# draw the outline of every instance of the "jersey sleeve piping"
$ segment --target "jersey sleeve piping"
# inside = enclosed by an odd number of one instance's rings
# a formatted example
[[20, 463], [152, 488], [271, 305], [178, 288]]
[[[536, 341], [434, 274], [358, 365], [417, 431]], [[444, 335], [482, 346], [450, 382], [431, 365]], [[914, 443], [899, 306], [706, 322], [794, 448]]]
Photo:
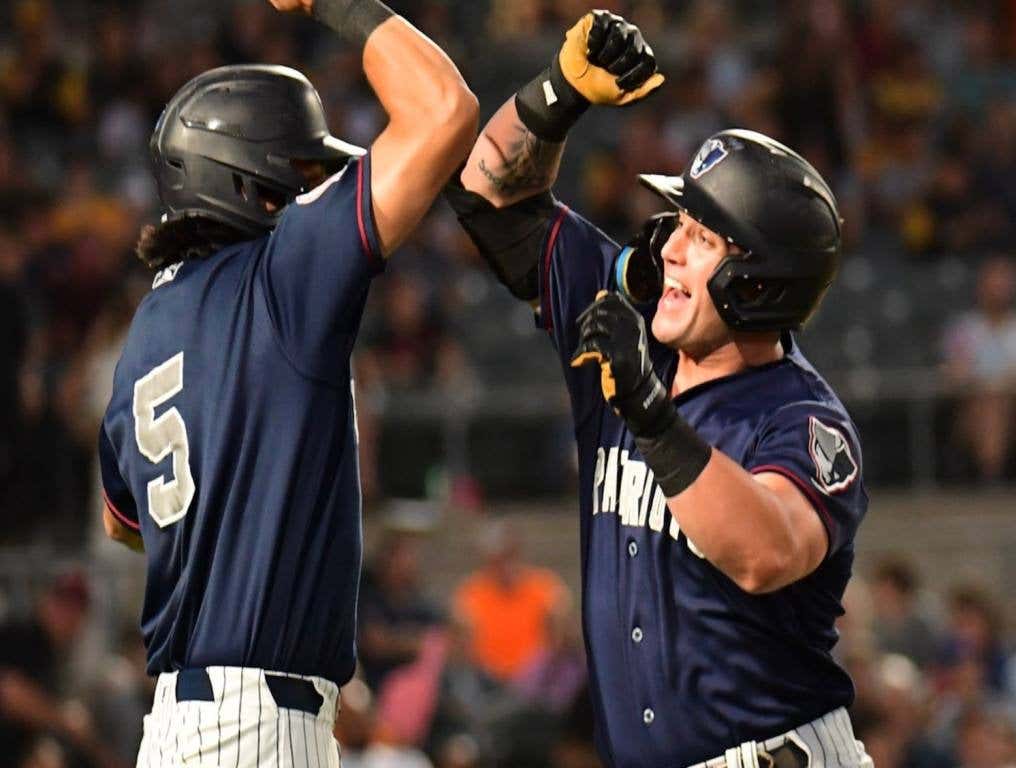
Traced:
[[[99, 426], [98, 453], [98, 460], [101, 478], [100, 487], [106, 505], [120, 522], [135, 531], [140, 530], [137, 506], [117, 461], [115, 450], [107, 432], [105, 422]], [[119, 503], [112, 501], [115, 496]]]
[[140, 523], [131, 519], [117, 508], [104, 488], [102, 488], [102, 495], [106, 506], [119, 522], [136, 532], [140, 532]]
[[836, 522], [831, 516], [818, 493], [803, 479], [796, 473], [782, 466], [774, 464], [766, 464], [751, 469], [751, 474], [757, 474], [769, 472], [779, 474], [792, 482], [804, 495], [818, 514], [829, 537], [829, 551], [832, 551], [834, 542], [837, 541], [838, 529]]
[[356, 195], [357, 223], [363, 249], [375, 273], [381, 273], [385, 268], [386, 262], [383, 256], [373, 214], [371, 195], [365, 193], [365, 174], [369, 172], [370, 160], [369, 152], [358, 162]]
[[[384, 271], [388, 261], [383, 257], [373, 212], [370, 188], [370, 165], [372, 157], [369, 152], [361, 157], [351, 160], [350, 164], [310, 192], [297, 199], [297, 203], [314, 203], [331, 184], [337, 184], [351, 173], [355, 173], [355, 198], [356, 236], [368, 266], [366, 271], [372, 277]], [[290, 350], [280, 330], [278, 314], [275, 308], [275, 292], [270, 280], [262, 278], [262, 286], [267, 298], [271, 333], [278, 349], [290, 368], [303, 378], [317, 385], [333, 389], [340, 389], [348, 386], [348, 382], [341, 376], [339, 381], [317, 370]]]
[[550, 280], [553, 254], [565, 217], [569, 212], [568, 206], [560, 204], [560, 211], [551, 229], [549, 236], [544, 258], [541, 298], [541, 315], [543, 319], [543, 326], [546, 331], [553, 332], [553, 304]]

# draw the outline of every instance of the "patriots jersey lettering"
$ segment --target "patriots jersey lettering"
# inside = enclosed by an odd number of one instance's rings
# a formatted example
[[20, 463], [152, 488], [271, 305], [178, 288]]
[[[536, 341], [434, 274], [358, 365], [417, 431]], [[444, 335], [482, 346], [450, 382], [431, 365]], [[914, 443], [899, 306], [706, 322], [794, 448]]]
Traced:
[[[546, 239], [540, 279], [540, 318], [558, 352], [570, 397], [578, 447], [583, 620], [599, 751], [605, 763], [622, 768], [670, 768], [702, 762], [748, 740], [763, 741], [853, 702], [852, 682], [830, 655], [838, 637], [834, 625], [853, 562], [853, 537], [867, 507], [857, 432], [835, 394], [801, 354], [790, 334], [782, 335], [783, 359], [704, 383], [675, 397], [673, 405], [702, 438], [752, 473], [777, 473], [789, 479], [811, 503], [825, 528], [829, 544], [826, 559], [812, 574], [785, 588], [766, 595], [749, 595], [709, 562], [681, 530], [625, 424], [602, 399], [599, 370], [568, 365], [579, 338], [575, 320], [601, 289], [609, 289], [619, 246], [578, 215], [561, 206]], [[649, 353], [658, 376], [668, 387], [675, 375], [677, 355], [651, 338]], [[701, 174], [724, 159], [715, 152], [700, 159]], [[655, 307], [643, 308], [649, 328]]]
[[[615, 446], [608, 449], [602, 447], [597, 450], [594, 478], [592, 514], [618, 514], [618, 525], [639, 528], [647, 527], [654, 533], [664, 532], [665, 520], [669, 518], [667, 533], [673, 540], [679, 540], [681, 529], [676, 519], [670, 513], [665, 495], [656, 483], [653, 471], [642, 461], [630, 457], [629, 452]], [[692, 541], [685, 536], [685, 540], [691, 552], [700, 557], [704, 557]]]
[[355, 609], [361, 558], [360, 492], [350, 358], [371, 280], [383, 267], [370, 201], [370, 157], [368, 153], [285, 210], [271, 235], [227, 247], [207, 259], [184, 261], [161, 269], [137, 310], [114, 375], [113, 393], [100, 429], [99, 454], [104, 492], [109, 510], [124, 525], [142, 534], [147, 558], [147, 579], [142, 621], [149, 675], [197, 667], [253, 667], [325, 678], [341, 685], [351, 676], [355, 662]]

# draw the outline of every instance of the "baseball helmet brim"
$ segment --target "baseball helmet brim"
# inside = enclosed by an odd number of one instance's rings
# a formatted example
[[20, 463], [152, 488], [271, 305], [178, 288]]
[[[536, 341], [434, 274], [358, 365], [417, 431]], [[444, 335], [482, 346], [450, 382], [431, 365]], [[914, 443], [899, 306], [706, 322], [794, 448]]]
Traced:
[[658, 174], [639, 174], [638, 179], [642, 185], [660, 196], [676, 208], [684, 212], [704, 226], [748, 252], [756, 251], [760, 246], [758, 235], [732, 218], [712, 197], [709, 193], [693, 181], [686, 180], [683, 176], [670, 176]]
[[363, 156], [367, 153], [366, 149], [326, 134], [325, 136], [306, 142], [293, 144], [286, 148], [286, 159], [315, 160], [324, 162], [346, 160]]
[[[330, 135], [326, 135], [318, 146], [324, 151], [322, 157], [332, 158], [337, 156], [356, 157], [362, 157], [368, 152], [365, 148], [349, 143]], [[319, 156], [306, 156], [310, 159], [318, 159]]]

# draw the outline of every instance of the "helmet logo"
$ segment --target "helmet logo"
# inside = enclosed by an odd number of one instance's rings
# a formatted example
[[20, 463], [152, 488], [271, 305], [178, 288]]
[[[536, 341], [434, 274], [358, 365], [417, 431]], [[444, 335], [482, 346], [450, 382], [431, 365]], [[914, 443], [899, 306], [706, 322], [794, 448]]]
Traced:
[[728, 151], [722, 140], [717, 138], [711, 138], [700, 148], [693, 162], [690, 172], [691, 178], [696, 179], [713, 168], [723, 160], [728, 155]]

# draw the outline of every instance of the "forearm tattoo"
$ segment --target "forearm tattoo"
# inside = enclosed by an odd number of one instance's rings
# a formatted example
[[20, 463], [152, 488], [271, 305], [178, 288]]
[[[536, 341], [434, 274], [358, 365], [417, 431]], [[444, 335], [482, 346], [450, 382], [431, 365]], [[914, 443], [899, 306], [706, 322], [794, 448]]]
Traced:
[[561, 144], [542, 141], [538, 138], [521, 123], [516, 123], [514, 137], [503, 147], [488, 133], [483, 133], [499, 156], [499, 162], [488, 164], [484, 158], [479, 159], [478, 168], [498, 193], [509, 196], [528, 191], [540, 191], [546, 189], [554, 179], [556, 166], [560, 156]]

